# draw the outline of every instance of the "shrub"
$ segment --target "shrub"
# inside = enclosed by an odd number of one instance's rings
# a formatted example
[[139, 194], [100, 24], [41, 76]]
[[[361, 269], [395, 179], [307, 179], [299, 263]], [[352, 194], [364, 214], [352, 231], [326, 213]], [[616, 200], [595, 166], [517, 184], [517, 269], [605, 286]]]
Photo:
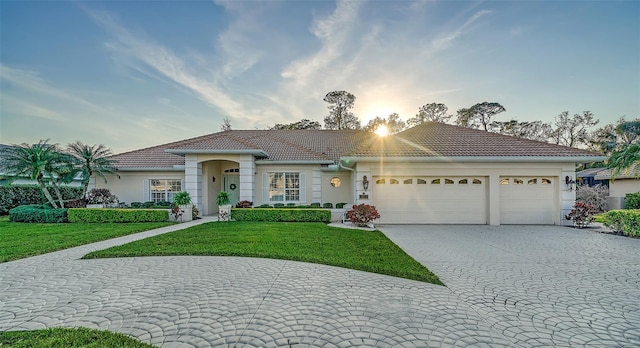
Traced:
[[323, 206], [323, 208], [332, 209], [333, 209], [333, 204], [331, 203], [324, 203]]
[[152, 206], [156, 207], [171, 208], [174, 204], [168, 201], [160, 201], [156, 203]]
[[583, 228], [587, 226], [595, 220], [593, 216], [594, 212], [594, 208], [590, 205], [583, 202], [576, 202], [573, 208], [567, 216], [566, 214], [565, 219], [573, 221], [573, 225], [579, 228]]
[[353, 223], [358, 226], [364, 227], [368, 225], [372, 221], [380, 218], [380, 214], [374, 206], [366, 204], [362, 204], [358, 205], [353, 205], [351, 209], [346, 214], [347, 218]]
[[321, 203], [317, 202], [313, 202], [315, 203], [311, 203], [311, 207], [321, 208], [319, 207], [321, 207]]
[[[10, 185], [8, 186], [0, 186], [0, 215], [7, 215], [10, 209], [23, 205], [36, 205], [45, 204], [47, 201], [40, 189], [37, 185]], [[63, 200], [68, 201], [81, 199], [83, 187], [63, 186], [59, 187]]]
[[640, 209], [640, 192], [635, 192], [637, 193], [629, 193], [625, 195], [626, 201], [625, 205], [625, 209]]
[[104, 188], [95, 188], [88, 191], [87, 196], [88, 204], [112, 204], [118, 202], [118, 198], [109, 191], [111, 190]]
[[294, 203], [288, 203], [285, 205], [289, 208], [295, 207], [297, 205]]
[[9, 211], [9, 215], [10, 221], [17, 222], [40, 223], [59, 223], [68, 222], [67, 215], [68, 208], [59, 208], [55, 209], [49, 208], [43, 205], [23, 205], [18, 207], [14, 208]]
[[236, 204], [236, 208], [251, 208], [253, 206], [253, 202], [251, 202], [247, 200], [242, 200], [244, 201], [240, 201]]
[[151, 201], [149, 201], [142, 203], [143, 204], [139, 207], [142, 208], [149, 208], [153, 206], [155, 206], [155, 202]]
[[262, 205], [255, 207], [258, 208], [272, 208], [274, 207], [268, 204], [262, 204]]
[[216, 197], [216, 203], [218, 206], [229, 205], [230, 203], [230, 199], [228, 193], [224, 191], [222, 191], [218, 193]]
[[141, 208], [143, 204], [142, 202], [131, 202], [130, 207], [133, 208]]
[[274, 206], [274, 208], [284, 208], [285, 206], [285, 204], [283, 203], [275, 203]]
[[609, 194], [609, 188], [603, 185], [597, 185], [593, 186], [581, 185], [576, 190], [576, 202], [582, 202], [593, 207], [595, 212], [601, 212], [605, 210], [606, 198]]
[[612, 210], [603, 214], [604, 224], [611, 228], [618, 233], [621, 233], [628, 236], [636, 237], [640, 237], [640, 210]]
[[87, 200], [83, 198], [82, 199], [78, 199], [66, 202], [65, 203], [64, 207], [67, 208], [86, 208], [87, 204]]
[[139, 222], [160, 222], [169, 220], [167, 210], [139, 209], [119, 209], [115, 208], [99, 209], [77, 209], [69, 209], [68, 216], [69, 221], [73, 223], [116, 223]]
[[192, 205], [192, 220], [194, 220], [198, 218], [199, 212], [199, 211], [195, 205]]
[[232, 209], [231, 214], [232, 219], [236, 221], [257, 221], [280, 222], [323, 222], [327, 223], [331, 221], [331, 213], [329, 210], [321, 209], [290, 209], [268, 208], [264, 208], [262, 209]]
[[344, 208], [344, 206], [348, 203], [337, 203], [336, 205], [336, 209], [340, 209]]
[[189, 193], [185, 191], [181, 191], [181, 192], [176, 193], [174, 197], [174, 203], [178, 205], [187, 205], [192, 202], [191, 201], [190, 195]]

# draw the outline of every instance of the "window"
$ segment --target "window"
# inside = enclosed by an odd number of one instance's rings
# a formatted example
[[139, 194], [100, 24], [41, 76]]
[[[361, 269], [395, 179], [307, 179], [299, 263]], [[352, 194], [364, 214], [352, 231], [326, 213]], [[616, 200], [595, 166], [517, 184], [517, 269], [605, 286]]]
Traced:
[[239, 168], [231, 168], [233, 169], [228, 169], [224, 170], [224, 173], [239, 173]]
[[172, 202], [176, 193], [182, 191], [181, 180], [165, 179], [152, 179], [148, 182], [150, 183], [150, 196], [149, 200], [155, 202], [167, 201]]
[[479, 179], [473, 179], [473, 182], [471, 183], [476, 184], [482, 184], [482, 181]]
[[541, 182], [543, 185], [546, 184], [551, 184], [551, 180], [546, 178], [542, 178]]
[[411, 184], [413, 183], [413, 179], [407, 179], [403, 181], [403, 184]]
[[381, 179], [376, 180], [376, 184], [385, 184], [385, 179], [383, 178]]
[[340, 186], [341, 185], [341, 181], [340, 178], [336, 177], [332, 177], [330, 181], [331, 186], [336, 188]]
[[417, 184], [425, 184], [428, 182], [425, 180], [421, 179], [417, 179]]
[[445, 179], [445, 184], [454, 184], [454, 181], [450, 179]]
[[513, 180], [514, 184], [519, 184], [517, 185], [524, 184], [524, 181], [523, 180], [518, 178], [514, 178]]
[[468, 184], [468, 180], [466, 179], [462, 179], [458, 181], [458, 184]]
[[439, 178], [437, 179], [433, 179], [431, 182], [431, 184], [440, 184], [440, 180]]
[[529, 179], [528, 182], [529, 185], [533, 185], [537, 184], [537, 178], [532, 178], [534, 179]]
[[500, 184], [503, 185], [507, 185], [509, 184], [509, 180], [508, 178], [504, 178], [500, 180]]
[[300, 174], [296, 172], [276, 172], [274, 173], [269, 173], [269, 200], [277, 202], [291, 201], [294, 202], [300, 200]]
[[390, 184], [399, 184], [399, 181], [396, 179], [390, 179]]

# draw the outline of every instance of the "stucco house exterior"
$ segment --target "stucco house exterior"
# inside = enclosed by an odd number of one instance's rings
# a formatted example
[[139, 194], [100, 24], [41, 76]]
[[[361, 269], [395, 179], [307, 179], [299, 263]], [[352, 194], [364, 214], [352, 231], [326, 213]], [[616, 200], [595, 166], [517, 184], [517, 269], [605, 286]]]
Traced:
[[382, 137], [369, 132], [349, 130], [231, 130], [114, 155], [120, 178], [112, 177], [107, 184], [96, 182], [97, 187], [106, 186], [124, 202], [171, 200], [174, 193], [184, 190], [190, 193], [193, 202], [204, 215], [217, 213], [215, 198], [221, 189], [229, 193], [233, 201], [250, 200], [256, 205], [280, 203], [310, 204], [315, 203], [365, 203], [375, 205], [381, 213], [380, 223], [487, 224], [565, 224], [563, 217], [569, 212], [575, 201], [575, 169], [577, 163], [601, 161], [606, 158], [593, 152], [439, 123], [429, 122], [393, 135]]
[[597, 173], [594, 178], [597, 180], [609, 180], [609, 196], [607, 197], [606, 210], [621, 209], [625, 208], [625, 197], [627, 193], [633, 193], [640, 192], [640, 166], [635, 166], [629, 170], [621, 172], [620, 174], [612, 178], [612, 170], [603, 170]]

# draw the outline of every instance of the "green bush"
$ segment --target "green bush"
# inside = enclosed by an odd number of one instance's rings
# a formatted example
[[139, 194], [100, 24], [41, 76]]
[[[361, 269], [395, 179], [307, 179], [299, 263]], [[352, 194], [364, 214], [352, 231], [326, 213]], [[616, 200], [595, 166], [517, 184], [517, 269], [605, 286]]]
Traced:
[[68, 222], [67, 215], [68, 208], [59, 208], [55, 209], [49, 208], [43, 205], [23, 205], [12, 209], [9, 212], [10, 221], [16, 222], [39, 223], [61, 223]]
[[333, 204], [331, 203], [324, 203], [323, 206], [323, 208], [332, 209], [333, 209]]
[[[47, 201], [40, 189], [37, 185], [10, 185], [8, 186], [0, 186], [0, 215], [7, 215], [10, 209], [23, 205], [36, 205], [45, 204]], [[60, 190], [64, 200], [73, 200], [80, 199], [82, 195], [82, 187], [77, 187], [61, 186]]]
[[263, 204], [254, 208], [272, 208], [274, 207], [268, 204]]
[[148, 208], [156, 205], [156, 203], [152, 201], [148, 201], [143, 203], [142, 202], [141, 208]]
[[311, 203], [311, 207], [320, 208], [321, 206], [322, 205], [318, 202], [313, 202], [315, 203]]
[[625, 209], [640, 209], [640, 192], [635, 192], [637, 193], [630, 193], [626, 194], [625, 199], [626, 197]]
[[342, 203], [337, 203], [336, 205], [336, 209], [343, 209], [344, 207], [347, 203], [344, 203], [340, 202]]
[[117, 223], [140, 222], [160, 222], [168, 220], [168, 214], [167, 210], [151, 209], [119, 209], [115, 208], [99, 209], [69, 209], [68, 216], [69, 221], [73, 223]]
[[617, 232], [629, 236], [636, 237], [640, 237], [640, 210], [612, 210], [603, 214], [603, 218], [604, 224], [610, 227]]
[[331, 221], [331, 211], [324, 209], [291, 209], [273, 208], [251, 209], [234, 209], [231, 210], [231, 218], [236, 221], [256, 221], [279, 222], [323, 222], [327, 223]]
[[130, 205], [131, 208], [141, 208], [143, 203], [141, 202], [131, 202]]
[[285, 206], [285, 204], [283, 203], [275, 203], [274, 206], [276, 208], [284, 208]]

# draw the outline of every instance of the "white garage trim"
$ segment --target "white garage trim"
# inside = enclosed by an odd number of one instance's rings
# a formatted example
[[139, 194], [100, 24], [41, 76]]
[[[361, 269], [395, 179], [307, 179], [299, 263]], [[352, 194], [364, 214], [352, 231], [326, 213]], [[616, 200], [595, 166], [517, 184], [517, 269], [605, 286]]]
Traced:
[[553, 177], [523, 177], [501, 176], [500, 181], [500, 224], [554, 224], [554, 215], [557, 210], [556, 201], [557, 179]]
[[380, 213], [381, 217], [378, 223], [419, 223], [442, 224], [487, 224], [487, 177], [459, 176], [388, 176], [374, 176], [372, 180], [373, 203]]

